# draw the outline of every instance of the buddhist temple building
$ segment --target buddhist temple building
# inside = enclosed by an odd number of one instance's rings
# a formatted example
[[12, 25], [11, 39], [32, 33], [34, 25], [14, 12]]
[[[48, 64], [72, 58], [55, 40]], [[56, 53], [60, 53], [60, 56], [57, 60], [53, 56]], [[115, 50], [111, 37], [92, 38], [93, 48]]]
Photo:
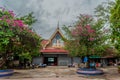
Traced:
[[[69, 56], [69, 52], [68, 51], [64, 49], [65, 43], [62, 39], [64, 37], [59, 27], [57, 27], [57, 28], [50, 38], [47, 40], [43, 40], [41, 44], [42, 44], [42, 49], [40, 50], [40, 54], [41, 53], [39, 57], [34, 58], [33, 61], [34, 64], [38, 64], [42, 63], [43, 64], [47, 64], [49, 66], [68, 66], [66, 65], [71, 64], [71, 57]], [[79, 59], [81, 58], [75, 57], [74, 58], [74, 62], [79, 63], [80, 63], [80, 60]]]

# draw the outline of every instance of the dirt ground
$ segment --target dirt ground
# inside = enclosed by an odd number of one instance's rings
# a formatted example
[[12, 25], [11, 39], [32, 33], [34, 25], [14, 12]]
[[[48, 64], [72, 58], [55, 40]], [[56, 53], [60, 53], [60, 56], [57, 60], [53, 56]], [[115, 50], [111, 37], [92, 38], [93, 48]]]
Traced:
[[105, 74], [97, 76], [81, 75], [76, 73], [76, 72], [78, 68], [69, 68], [65, 66], [48, 66], [50, 67], [42, 68], [31, 69], [23, 70], [14, 70], [14, 74], [13, 75], [8, 77], [0, 78], [0, 80], [34, 80], [32, 79], [37, 80], [74, 80], [72, 79], [77, 80], [120, 80], [120, 75], [117, 71], [117, 67], [111, 67], [99, 68], [101, 69], [105, 72], [103, 73]]

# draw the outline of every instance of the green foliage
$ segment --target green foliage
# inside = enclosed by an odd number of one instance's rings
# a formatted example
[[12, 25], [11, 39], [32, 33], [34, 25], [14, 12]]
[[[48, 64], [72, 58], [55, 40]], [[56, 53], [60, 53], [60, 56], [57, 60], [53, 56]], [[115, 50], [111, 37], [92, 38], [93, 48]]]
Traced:
[[120, 10], [120, 6], [119, 3], [120, 5], [120, 0], [116, 0], [115, 3], [114, 7], [113, 5], [112, 8], [109, 10], [111, 11], [110, 14], [111, 14], [110, 17], [111, 26], [112, 30], [112, 34], [111, 39], [112, 37], [112, 42], [114, 43], [115, 47], [119, 52], [120, 54], [120, 12], [119, 14]]
[[66, 42], [65, 45], [65, 49], [69, 51], [70, 56], [76, 56], [78, 55], [74, 53], [78, 53], [78, 49], [77, 51], [78, 47], [77, 49], [78, 46], [77, 45], [75, 46], [76, 43], [73, 38], [70, 30], [67, 26], [65, 26], [61, 28], [65, 31], [66, 38], [63, 38], [64, 42]]
[[120, 34], [119, 36], [120, 32], [120, 22], [119, 24], [120, 20], [120, 13], [119, 15], [120, 10], [120, 6], [119, 3], [120, 5], [120, 0], [115, 0], [115, 2], [107, 0], [109, 1], [105, 2], [104, 2], [96, 8], [95, 12], [96, 14], [96, 16], [98, 19], [103, 21], [103, 23], [102, 23], [105, 27], [110, 28], [111, 32], [108, 34], [111, 36], [108, 36], [110, 42], [108, 43], [111, 43], [112, 46], [116, 46], [115, 47], [120, 53], [120, 44], [119, 46], [120, 42]]
[[32, 57], [28, 51], [27, 53], [25, 53], [19, 54], [19, 58], [21, 62], [22, 61], [26, 60], [31, 61], [32, 59]]
[[41, 37], [36, 34], [36, 33], [32, 31], [32, 28], [28, 27], [33, 24], [36, 20], [33, 16], [33, 13], [31, 13], [23, 17], [19, 18], [15, 17], [13, 11], [8, 11], [3, 8], [4, 9], [0, 9], [0, 55], [3, 62], [2, 63], [1, 65], [0, 63], [0, 67], [3, 67], [6, 62], [9, 58], [10, 57], [12, 56], [14, 58], [15, 56], [19, 56], [20, 58], [20, 60], [26, 59], [31, 61], [32, 57], [37, 56], [39, 53], [39, 51], [41, 47], [40, 41], [41, 43]]
[[35, 18], [33, 15], [33, 12], [29, 13], [29, 14], [19, 18], [21, 19], [19, 20], [23, 20], [25, 24], [27, 24], [30, 30], [31, 29], [33, 28], [30, 26], [38, 20], [36, 19]]
[[95, 16], [104, 22], [104, 24], [109, 23], [110, 17], [109, 18], [110, 14], [110, 10], [115, 3], [112, 1], [108, 1], [110, 0], [107, 1], [102, 3], [95, 8]]
[[108, 39], [108, 34], [103, 27], [103, 21], [101, 20], [95, 21], [91, 16], [87, 15], [81, 15], [77, 18], [79, 18], [78, 20], [73, 27], [68, 27], [64, 26], [63, 29], [65, 32], [67, 39], [64, 39], [65, 43], [66, 41], [65, 50], [66, 48], [69, 52], [71, 56], [79, 56], [83, 57], [81, 56], [97, 55], [103, 55], [103, 53], [108, 46], [106, 45], [109, 45], [104, 42]]

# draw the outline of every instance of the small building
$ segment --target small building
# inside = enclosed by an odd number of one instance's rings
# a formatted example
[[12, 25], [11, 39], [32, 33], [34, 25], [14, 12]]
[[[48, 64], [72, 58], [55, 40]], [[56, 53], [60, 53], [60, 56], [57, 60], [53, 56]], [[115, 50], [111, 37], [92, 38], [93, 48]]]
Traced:
[[[36, 64], [41, 64], [39, 63], [46, 64], [49, 66], [66, 66], [70, 64], [71, 64], [71, 57], [69, 56], [69, 52], [66, 50], [64, 48], [65, 42], [61, 39], [64, 37], [60, 29], [59, 28], [58, 26], [57, 28], [53, 34], [50, 38], [49, 40], [43, 40], [42, 43], [42, 50], [40, 50], [41, 54], [40, 56], [33, 59], [33, 63]], [[74, 63], [80, 63], [80, 58], [76, 57], [73, 58]]]

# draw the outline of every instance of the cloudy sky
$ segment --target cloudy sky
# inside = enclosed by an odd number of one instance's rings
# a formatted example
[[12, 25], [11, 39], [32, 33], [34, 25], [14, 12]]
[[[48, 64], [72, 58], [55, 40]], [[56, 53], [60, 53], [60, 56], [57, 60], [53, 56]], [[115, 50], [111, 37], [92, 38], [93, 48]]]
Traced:
[[52, 34], [57, 27], [58, 22], [59, 20], [59, 27], [63, 27], [63, 25], [68, 25], [66, 26], [72, 25], [76, 20], [78, 15], [79, 17], [79, 14], [87, 14], [94, 15], [94, 9], [95, 7], [103, 2], [108, 1], [106, 0], [0, 0], [0, 7], [4, 7], [8, 9], [13, 10], [16, 14], [18, 16], [22, 16], [31, 12], [35, 12], [34, 13], [35, 18], [38, 20], [34, 25], [33, 23], [33, 28], [34, 28], [36, 32], [44, 38], [48, 39]]

